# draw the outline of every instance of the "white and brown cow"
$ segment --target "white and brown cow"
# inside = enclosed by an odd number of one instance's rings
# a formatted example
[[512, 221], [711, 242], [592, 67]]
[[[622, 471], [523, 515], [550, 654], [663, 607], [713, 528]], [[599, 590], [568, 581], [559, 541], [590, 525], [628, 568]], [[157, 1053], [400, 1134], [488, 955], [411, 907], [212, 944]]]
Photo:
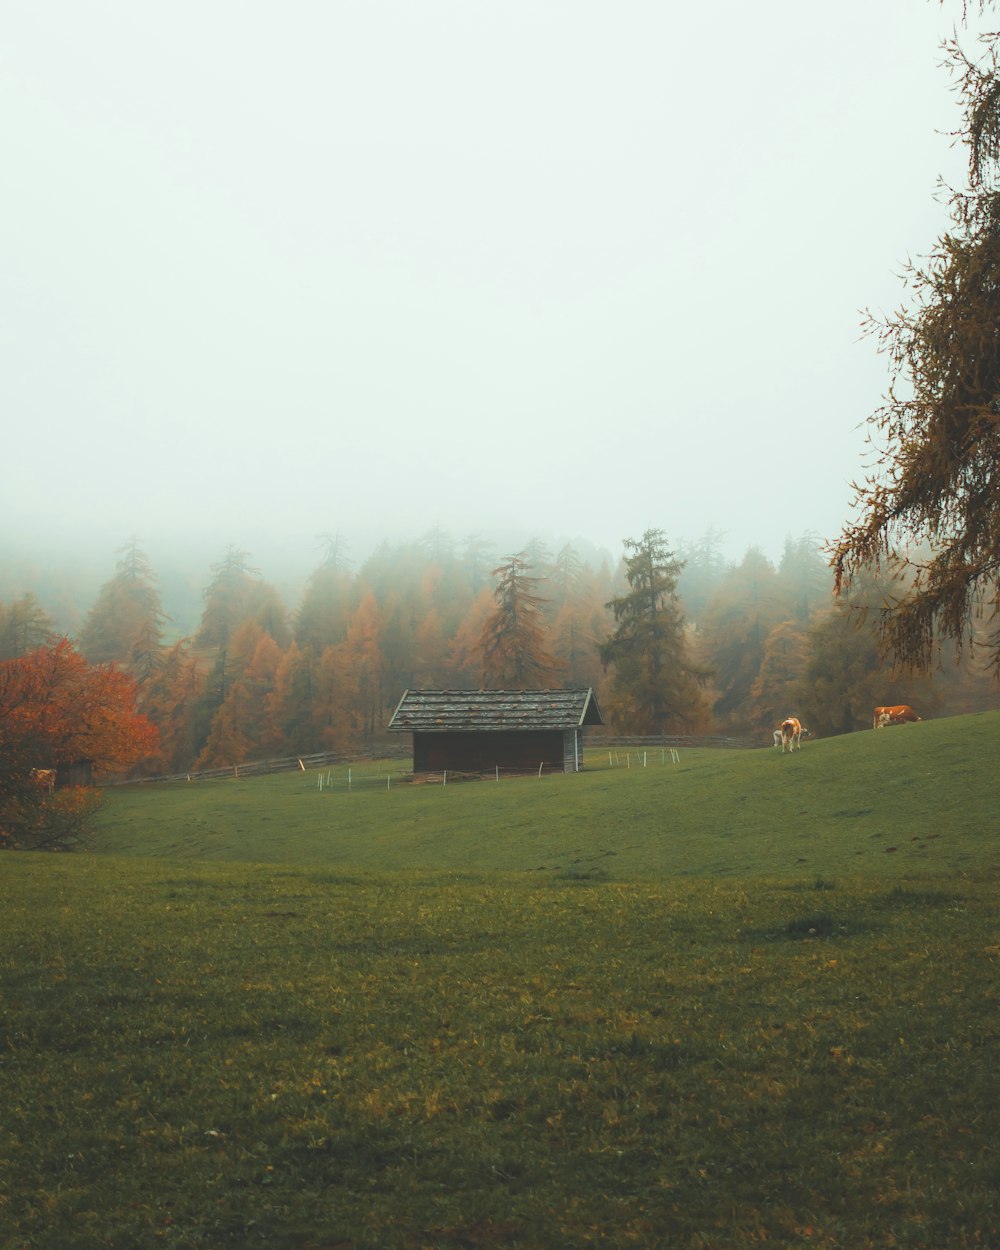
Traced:
[[878, 729], [892, 725], [922, 721], [922, 718], [908, 705], [896, 705], [876, 707], [873, 714], [873, 728]]
[[787, 749], [790, 753], [797, 745], [801, 750], [801, 737], [803, 733], [808, 731], [804, 730], [799, 720], [793, 717], [787, 717], [780, 726], [781, 749], [783, 754]]

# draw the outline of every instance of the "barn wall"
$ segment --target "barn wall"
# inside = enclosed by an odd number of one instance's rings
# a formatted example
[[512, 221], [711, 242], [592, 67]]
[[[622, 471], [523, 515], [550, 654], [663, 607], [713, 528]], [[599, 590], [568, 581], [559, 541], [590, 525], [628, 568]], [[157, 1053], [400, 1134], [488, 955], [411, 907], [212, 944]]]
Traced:
[[547, 731], [501, 731], [491, 732], [413, 733], [414, 771], [419, 772], [435, 772], [447, 769], [471, 772], [489, 772], [498, 767], [502, 769], [537, 770], [540, 764], [559, 771], [564, 769], [565, 747], [563, 730]]

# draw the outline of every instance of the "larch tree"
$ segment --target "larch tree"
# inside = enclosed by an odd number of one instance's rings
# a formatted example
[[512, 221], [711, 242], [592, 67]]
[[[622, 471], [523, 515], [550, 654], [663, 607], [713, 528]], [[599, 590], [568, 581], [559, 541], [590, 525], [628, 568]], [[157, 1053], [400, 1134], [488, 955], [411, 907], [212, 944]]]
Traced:
[[558, 684], [563, 667], [548, 648], [545, 616], [549, 601], [537, 593], [540, 579], [530, 575], [528, 561], [520, 553], [508, 556], [492, 571], [496, 582], [494, 593], [495, 608], [484, 624], [481, 638], [483, 683], [488, 689], [516, 689], [549, 688]]
[[[1000, 32], [980, 36], [981, 52], [972, 57], [953, 39], [945, 47], [964, 110], [957, 135], [968, 153], [968, 185], [949, 194], [950, 225], [921, 264], [907, 265], [906, 278], [913, 294], [909, 305], [887, 317], [868, 316], [867, 327], [889, 359], [891, 381], [884, 403], [869, 420], [874, 469], [854, 490], [859, 519], [846, 527], [831, 549], [837, 590], [843, 595], [866, 569], [879, 569], [900, 556], [910, 562], [915, 578], [906, 595], [877, 610], [882, 645], [904, 666], [925, 672], [934, 664], [940, 639], [968, 642], [980, 617], [991, 623], [985, 646], [996, 680], [1000, 681], [1000, 256]], [[930, 548], [925, 559], [920, 552], [922, 542]]]
[[20, 657], [55, 639], [55, 627], [50, 617], [33, 592], [27, 592], [8, 606], [0, 604], [0, 661]]
[[477, 688], [481, 682], [483, 667], [483, 639], [486, 622], [492, 615], [494, 602], [493, 593], [490, 587], [484, 586], [469, 606], [449, 642], [446, 669], [449, 684], [461, 689]]
[[749, 713], [755, 727], [760, 729], [775, 728], [785, 716], [799, 715], [800, 710], [797, 705], [799, 686], [808, 659], [807, 640], [803, 625], [795, 620], [787, 620], [774, 627], [766, 639], [758, 672], [750, 691]]
[[324, 557], [319, 567], [309, 576], [295, 620], [294, 631], [295, 641], [318, 657], [326, 647], [341, 642], [345, 638], [352, 609], [352, 578], [346, 545], [339, 533], [320, 536], [324, 549]]
[[134, 535], [118, 552], [119, 558], [114, 576], [103, 584], [81, 628], [78, 641], [83, 654], [90, 663], [117, 662], [129, 670], [140, 682], [149, 681], [163, 659], [163, 626], [168, 618], [163, 611], [155, 573]]
[[222, 560], [211, 567], [212, 579], [204, 591], [204, 607], [200, 626], [195, 638], [196, 646], [225, 650], [233, 630], [251, 613], [255, 589], [259, 584], [259, 571], [250, 566], [248, 553], [230, 544]]
[[674, 726], [692, 728], [702, 723], [705, 712], [700, 686], [706, 675], [689, 660], [684, 633], [684, 622], [677, 595], [677, 581], [683, 565], [669, 548], [662, 529], [647, 529], [639, 540], [625, 539], [624, 573], [628, 591], [608, 601], [616, 626], [599, 650], [604, 669], [614, 668], [608, 709], [615, 725], [639, 734], [659, 734]]

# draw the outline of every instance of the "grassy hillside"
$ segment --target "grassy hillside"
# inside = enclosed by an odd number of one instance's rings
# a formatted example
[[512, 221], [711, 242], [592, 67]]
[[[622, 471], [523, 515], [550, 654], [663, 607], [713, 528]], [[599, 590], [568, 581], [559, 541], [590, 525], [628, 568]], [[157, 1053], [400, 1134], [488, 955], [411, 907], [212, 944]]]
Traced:
[[508, 871], [560, 874], [603, 874], [616, 879], [658, 878], [679, 874], [738, 876], [940, 873], [1000, 860], [997, 830], [1000, 713], [984, 713], [805, 743], [802, 752], [682, 750], [679, 764], [656, 752], [611, 767], [605, 750], [589, 749], [586, 771], [580, 775], [422, 786], [403, 784], [387, 765], [362, 767], [336, 769], [321, 792], [316, 774], [293, 773], [264, 778], [127, 788], [111, 791], [94, 847], [105, 854], [333, 865], [350, 870], [448, 869], [465, 873]]
[[996, 1146], [1000, 1028], [996, 761], [1000, 716], [989, 714], [807, 744], [803, 752], [682, 752], [681, 763], [593, 769], [578, 777], [426, 787], [389, 785], [377, 769], [319, 792], [314, 775], [118, 791], [111, 796], [94, 855], [0, 854], [0, 1244], [7, 1250], [420, 1250], [743, 1249], [765, 1243], [793, 1250], [943, 1250], [1000, 1247], [1000, 1158]]

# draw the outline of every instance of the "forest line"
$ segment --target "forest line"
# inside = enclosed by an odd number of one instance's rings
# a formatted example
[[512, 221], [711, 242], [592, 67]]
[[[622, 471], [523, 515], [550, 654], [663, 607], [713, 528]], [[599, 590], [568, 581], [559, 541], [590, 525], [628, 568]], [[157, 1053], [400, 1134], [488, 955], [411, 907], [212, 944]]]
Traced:
[[[115, 665], [135, 679], [137, 707], [158, 729], [159, 747], [136, 767], [148, 773], [217, 767], [275, 755], [370, 749], [378, 742], [405, 688], [593, 687], [611, 728], [618, 733], [717, 733], [768, 738], [773, 725], [792, 712], [822, 736], [864, 728], [874, 703], [909, 702], [931, 716], [995, 707], [996, 689], [974, 663], [953, 664], [953, 649], [943, 648], [941, 667], [926, 678], [893, 673], [883, 661], [875, 628], [878, 607], [899, 589], [886, 574], [860, 581], [849, 596], [834, 600], [829, 562], [816, 536], [789, 537], [777, 563], [752, 546], [738, 562], [724, 558], [717, 533], [672, 549], [662, 530], [648, 530], [640, 539], [627, 539], [618, 565], [589, 562], [569, 544], [554, 552], [538, 539], [503, 557], [484, 540], [469, 540], [461, 549], [438, 530], [418, 541], [384, 545], [354, 569], [340, 537], [330, 536], [298, 602], [290, 605], [255, 569], [251, 554], [232, 545], [210, 569], [196, 629], [173, 639], [154, 567], [134, 537], [119, 550], [114, 572], [101, 586], [71, 639], [89, 665]], [[68, 632], [31, 591], [0, 605], [0, 660], [16, 658]]]

